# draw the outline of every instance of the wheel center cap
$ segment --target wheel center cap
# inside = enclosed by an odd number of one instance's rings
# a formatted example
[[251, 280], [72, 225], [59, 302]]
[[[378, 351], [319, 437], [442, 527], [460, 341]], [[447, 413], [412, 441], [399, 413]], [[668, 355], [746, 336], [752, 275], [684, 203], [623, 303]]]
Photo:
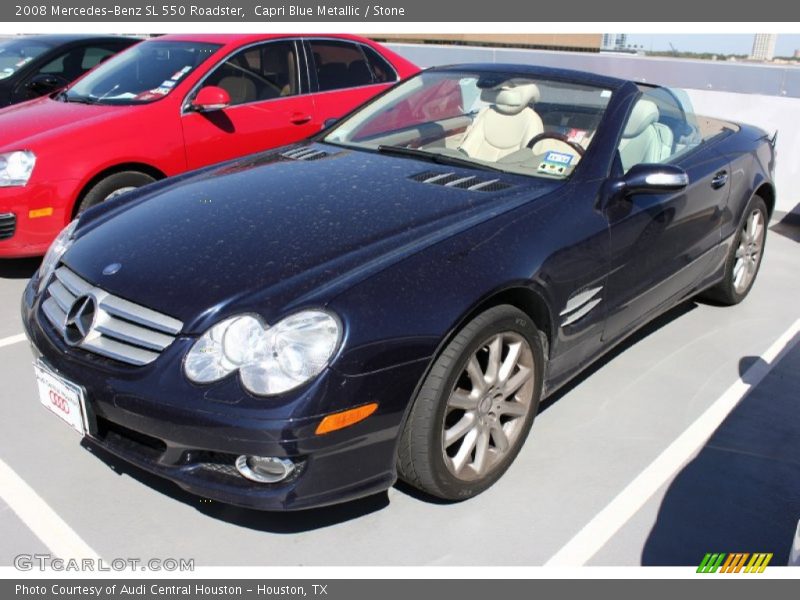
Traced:
[[479, 412], [483, 415], [488, 414], [490, 410], [492, 405], [492, 401], [491, 397], [485, 397], [479, 404], [478, 408]]

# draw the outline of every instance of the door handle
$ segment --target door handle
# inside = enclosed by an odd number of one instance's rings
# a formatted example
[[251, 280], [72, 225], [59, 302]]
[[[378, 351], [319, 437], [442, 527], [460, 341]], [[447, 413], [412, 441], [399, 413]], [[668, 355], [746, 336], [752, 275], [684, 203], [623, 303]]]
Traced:
[[303, 113], [294, 113], [290, 118], [290, 122], [296, 125], [301, 125], [307, 123], [313, 119], [311, 115]]
[[711, 183], [711, 187], [714, 189], [718, 189], [726, 185], [729, 176], [727, 171], [720, 171], [712, 178]]

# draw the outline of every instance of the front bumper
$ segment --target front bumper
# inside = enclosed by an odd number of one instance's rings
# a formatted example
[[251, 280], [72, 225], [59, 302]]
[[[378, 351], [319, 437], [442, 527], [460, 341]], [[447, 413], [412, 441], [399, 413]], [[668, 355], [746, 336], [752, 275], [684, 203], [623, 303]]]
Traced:
[[[33, 289], [35, 277], [23, 295], [22, 314], [26, 332], [35, 350], [49, 367], [85, 390], [89, 425], [88, 440], [127, 462], [168, 479], [189, 492], [224, 503], [265, 510], [295, 510], [342, 502], [388, 489], [395, 481], [396, 440], [409, 402], [426, 366], [423, 360], [360, 376], [344, 376], [331, 368], [291, 397], [276, 399], [258, 399], [246, 394], [235, 376], [211, 386], [193, 386], [182, 374], [182, 357], [194, 339], [178, 338], [156, 361], [144, 367], [130, 367], [65, 345], [41, 314]], [[290, 458], [298, 467], [293, 475], [278, 484], [255, 483], [240, 476], [233, 466], [234, 459], [241, 454]], [[380, 408], [366, 420], [320, 437], [313, 432], [325, 414], [375, 401]]]
[[57, 182], [33, 183], [23, 187], [0, 187], [0, 214], [10, 214], [15, 216], [15, 229], [12, 236], [0, 240], [0, 258], [12, 258], [44, 255], [53, 239], [72, 218], [70, 199], [77, 195], [78, 181], [66, 180]]

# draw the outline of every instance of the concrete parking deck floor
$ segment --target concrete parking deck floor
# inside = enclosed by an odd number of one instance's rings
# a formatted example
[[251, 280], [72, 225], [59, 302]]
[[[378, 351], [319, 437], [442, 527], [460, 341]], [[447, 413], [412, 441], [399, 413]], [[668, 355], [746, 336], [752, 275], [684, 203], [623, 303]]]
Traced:
[[[292, 514], [266, 514], [209, 503], [184, 493], [168, 483], [87, 450], [73, 432], [38, 404], [26, 342], [1, 342], [21, 332], [17, 304], [27, 276], [35, 269], [35, 261], [0, 262], [0, 408], [0, 458], [66, 523], [75, 535], [103, 558], [193, 557], [198, 565], [538, 565], [546, 563], [587, 526], [603, 516], [603, 510], [732, 387], [782, 337], [800, 318], [800, 230], [793, 225], [773, 225], [762, 269], [752, 295], [738, 307], [725, 308], [689, 302], [665, 315], [545, 405], [518, 460], [496, 486], [473, 500], [458, 504], [431, 502], [400, 485], [383, 494], [343, 506]], [[800, 511], [800, 343], [788, 349], [720, 425], [676, 471], [662, 473], [661, 485], [651, 497], [633, 498], [631, 513], [588, 560], [589, 565], [650, 565], [697, 564], [706, 552], [774, 552], [773, 564], [785, 564]], [[40, 552], [65, 540], [38, 539], [6, 504], [0, 504], [0, 565], [11, 565], [16, 554]]]

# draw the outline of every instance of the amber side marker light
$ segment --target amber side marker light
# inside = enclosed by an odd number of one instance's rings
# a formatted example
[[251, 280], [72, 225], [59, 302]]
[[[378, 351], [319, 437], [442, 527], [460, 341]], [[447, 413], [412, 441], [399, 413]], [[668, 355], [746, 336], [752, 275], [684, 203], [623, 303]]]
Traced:
[[378, 406], [376, 402], [325, 416], [316, 429], [315, 433], [318, 435], [329, 433], [352, 425], [365, 419], [375, 412]]
[[34, 218], [38, 218], [52, 216], [53, 212], [53, 207], [46, 207], [44, 208], [34, 209], [29, 211], [29, 218], [33, 219]]

